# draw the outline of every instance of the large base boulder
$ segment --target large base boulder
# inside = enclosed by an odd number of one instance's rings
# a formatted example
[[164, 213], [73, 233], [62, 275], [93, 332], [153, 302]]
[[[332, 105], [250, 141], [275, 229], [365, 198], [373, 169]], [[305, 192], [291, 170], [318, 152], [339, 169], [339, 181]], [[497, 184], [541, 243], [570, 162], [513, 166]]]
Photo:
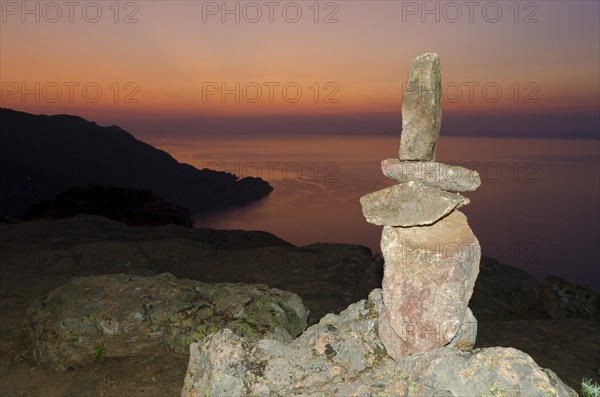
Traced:
[[283, 341], [291, 340], [306, 329], [308, 312], [297, 295], [262, 285], [232, 284], [207, 284], [196, 281], [177, 279], [168, 273], [153, 277], [114, 275], [75, 278], [36, 301], [28, 310], [22, 327], [25, 340], [36, 361], [48, 364], [55, 369], [65, 369], [74, 363], [92, 359], [100, 356], [115, 357], [140, 355], [168, 350], [184, 354], [189, 353], [189, 345], [223, 328], [228, 328], [240, 336], [250, 339], [270, 338]]
[[379, 331], [379, 335], [390, 355], [396, 359], [418, 352], [430, 350], [447, 345], [455, 337], [466, 317], [467, 308], [478, 273], [481, 253], [479, 243], [469, 226], [465, 214], [455, 211], [431, 226], [405, 228], [385, 226], [382, 233], [381, 246], [385, 261], [383, 284], [383, 296], [385, 311]]
[[293, 342], [287, 343], [269, 339], [254, 341], [241, 337], [226, 329], [217, 332], [190, 346], [190, 359], [181, 397], [228, 396], [344, 396], [467, 396], [477, 395], [544, 396], [578, 396], [551, 371], [540, 368], [527, 354], [512, 348], [497, 348], [481, 349], [465, 352], [450, 346], [420, 353], [395, 361], [388, 356], [383, 345], [377, 336], [378, 318], [384, 311], [381, 290], [375, 289], [367, 299], [351, 305], [339, 315], [328, 314], [319, 323], [309, 328]]

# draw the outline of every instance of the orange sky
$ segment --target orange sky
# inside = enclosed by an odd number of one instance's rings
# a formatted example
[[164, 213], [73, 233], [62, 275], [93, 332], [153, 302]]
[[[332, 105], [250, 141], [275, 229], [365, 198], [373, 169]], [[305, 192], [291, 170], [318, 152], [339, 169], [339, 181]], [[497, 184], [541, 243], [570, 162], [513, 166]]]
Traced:
[[[38, 113], [72, 113], [113, 124], [127, 125], [129, 116], [203, 117], [212, 115], [335, 114], [400, 111], [407, 65], [413, 57], [427, 51], [440, 52], [445, 90], [444, 109], [460, 113], [596, 111], [599, 104], [600, 76], [600, 10], [598, 1], [474, 2], [471, 10], [464, 2], [442, 2], [368, 1], [298, 2], [258, 2], [148, 1], [126, 2], [75, 2], [71, 10], [59, 2], [1, 2], [0, 67], [1, 93], [0, 106]], [[232, 92], [222, 97], [223, 85]]]

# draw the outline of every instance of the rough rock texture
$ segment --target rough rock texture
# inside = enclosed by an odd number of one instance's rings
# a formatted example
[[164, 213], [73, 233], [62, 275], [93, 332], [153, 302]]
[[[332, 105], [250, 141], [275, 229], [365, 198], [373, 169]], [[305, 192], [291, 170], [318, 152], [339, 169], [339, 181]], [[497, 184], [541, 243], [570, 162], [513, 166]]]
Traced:
[[[7, 396], [47, 396], [49, 388], [58, 396], [121, 396], [142, 395], [150, 397], [172, 396], [181, 393], [189, 356], [162, 350], [147, 350], [143, 356], [105, 357], [76, 365], [68, 372], [56, 372], [46, 366], [38, 366], [34, 371], [21, 337], [20, 326], [24, 321], [26, 309], [35, 298], [67, 282], [72, 275], [118, 273], [153, 274], [158, 271], [187, 272], [207, 282], [277, 283], [280, 289], [296, 291], [310, 309], [326, 313], [341, 308], [337, 313], [361, 298], [353, 292], [369, 273], [368, 267], [372, 265], [369, 250], [363, 247], [328, 244], [311, 247], [312, 256], [307, 256], [308, 247], [296, 248], [271, 234], [263, 232], [196, 230], [173, 226], [134, 228], [101, 217], [79, 216], [71, 219], [31, 222], [0, 226], [0, 321], [2, 325], [0, 343], [0, 390]], [[469, 304], [478, 319], [476, 348], [501, 346], [517, 348], [527, 353], [542, 367], [554, 370], [564, 382], [579, 391], [582, 377], [592, 378], [598, 383], [598, 358], [600, 354], [600, 323], [584, 320], [551, 320], [538, 302], [541, 318], [524, 310], [532, 301], [537, 281], [518, 269], [500, 264], [488, 258], [483, 258], [473, 297]], [[385, 367], [377, 367], [372, 371], [347, 383], [355, 386], [360, 378], [371, 391], [367, 378], [384, 374]], [[519, 317], [520, 321], [490, 323], [497, 308], [497, 318], [507, 319]], [[485, 297], [477, 309], [473, 303], [480, 295]], [[371, 395], [377, 396], [379, 388], [373, 387]], [[388, 392], [389, 397], [404, 394]]]
[[118, 275], [75, 278], [35, 302], [28, 310], [22, 327], [26, 341], [36, 360], [64, 370], [74, 363], [101, 355], [111, 357], [138, 355], [148, 351], [164, 351], [165, 347], [174, 352], [186, 354], [189, 350], [189, 344], [223, 328], [228, 328], [240, 335], [249, 338], [269, 337], [281, 340], [290, 340], [300, 334], [306, 327], [308, 312], [298, 295], [260, 285], [228, 284], [206, 284], [191, 280], [179, 280], [167, 273], [154, 277]]
[[454, 210], [469, 203], [469, 199], [457, 193], [451, 193], [427, 186], [418, 182], [410, 181], [409, 182], [395, 185], [366, 195], [360, 198], [363, 214], [368, 222], [379, 225], [409, 227], [414, 226], [431, 225]]
[[408, 79], [403, 98], [402, 115], [403, 122], [399, 155], [399, 160], [413, 160], [428, 161], [435, 160], [435, 152], [441, 126], [442, 113], [440, 104], [442, 84], [441, 79], [441, 68], [438, 54], [428, 53], [415, 58], [409, 65]]
[[361, 301], [351, 305], [338, 316], [328, 315], [290, 344], [270, 340], [250, 341], [224, 329], [190, 346], [190, 359], [181, 397], [230, 396], [377, 396], [470, 396], [474, 395], [503, 396], [576, 396], [575, 392], [562, 383], [552, 371], [542, 369], [526, 354], [511, 348], [478, 349], [470, 353], [447, 347], [414, 355], [395, 362], [388, 357], [377, 337], [377, 319], [383, 311], [381, 290], [374, 290], [367, 301]]
[[267, 395], [271, 394], [290, 395], [292, 390], [315, 387], [337, 380], [347, 379], [372, 367], [391, 362], [376, 334], [377, 319], [382, 310], [381, 290], [377, 289], [370, 293], [368, 301], [363, 300], [351, 305], [339, 315], [328, 314], [317, 324], [309, 328], [290, 345], [272, 340], [262, 340], [255, 344], [232, 334], [227, 330], [213, 334], [199, 343], [190, 345], [190, 359], [182, 396], [216, 396]]
[[453, 339], [462, 324], [478, 273], [479, 263], [481, 253], [479, 243], [467, 223], [466, 216], [459, 211], [455, 211], [432, 226], [407, 228], [384, 227], [382, 235], [381, 246], [383, 254], [386, 260], [382, 285], [385, 310], [389, 327], [380, 328], [380, 336], [389, 354], [395, 359], [417, 352], [429, 350], [445, 345]]
[[544, 310], [551, 318], [558, 319], [578, 318], [587, 319], [600, 322], [600, 296], [588, 287], [571, 284], [558, 277], [546, 277], [541, 286], [541, 292]]
[[478, 349], [469, 354], [460, 354], [455, 349], [447, 348], [440, 349], [430, 352], [419, 353], [406, 358], [399, 362], [396, 369], [406, 373], [417, 382], [421, 382], [435, 389], [450, 391], [453, 396], [575, 396], [578, 394], [562, 382], [552, 370], [540, 368], [529, 355], [513, 348], [492, 347], [485, 349]]
[[457, 333], [451, 341], [448, 346], [454, 347], [460, 350], [467, 350], [472, 349], [476, 342], [478, 324], [477, 320], [474, 315], [470, 308], [467, 308], [467, 312], [462, 323], [460, 328]]
[[[366, 298], [371, 290], [381, 286], [383, 263], [381, 257], [373, 257], [369, 248], [350, 244], [323, 243], [297, 247], [267, 232], [255, 232], [206, 229], [189, 229], [172, 225], [150, 228], [132, 228], [118, 222], [95, 216], [81, 215], [68, 219], [31, 222], [2, 226], [0, 244], [1, 270], [5, 272], [27, 272], [27, 278], [40, 277], [50, 278], [53, 284], [47, 290], [53, 289], [68, 281], [69, 277], [105, 274], [119, 274], [154, 275], [167, 272], [179, 278], [193, 279], [207, 283], [236, 283], [263, 284], [298, 294], [310, 311], [309, 322], [315, 323], [328, 312], [338, 313], [351, 303]], [[40, 295], [48, 291], [38, 291]]]
[[527, 352], [541, 367], [550, 368], [560, 376], [561, 380], [576, 390], [580, 390], [582, 378], [592, 379], [600, 384], [600, 375], [598, 371], [598, 359], [600, 355], [600, 323], [587, 320], [577, 319], [557, 320], [549, 319], [527, 320], [518, 321], [490, 321], [479, 324], [476, 348], [495, 347], [512, 347]]
[[402, 183], [410, 181], [415, 181], [420, 182], [428, 186], [439, 188], [443, 190], [455, 192], [474, 191], [482, 184], [478, 172], [463, 167], [448, 165], [443, 163], [433, 162], [401, 161], [397, 159], [387, 159], [382, 161], [381, 166], [383, 174], [388, 177]]
[[190, 217], [188, 210], [165, 200], [151, 190], [135, 188], [121, 188], [113, 186], [93, 185], [72, 188], [60, 194], [53, 199], [45, 200], [30, 207], [24, 217], [29, 219], [36, 218], [51, 218], [56, 219], [67, 218], [82, 214], [97, 215], [125, 223], [130, 226], [158, 226], [173, 224], [191, 228], [194, 222]]

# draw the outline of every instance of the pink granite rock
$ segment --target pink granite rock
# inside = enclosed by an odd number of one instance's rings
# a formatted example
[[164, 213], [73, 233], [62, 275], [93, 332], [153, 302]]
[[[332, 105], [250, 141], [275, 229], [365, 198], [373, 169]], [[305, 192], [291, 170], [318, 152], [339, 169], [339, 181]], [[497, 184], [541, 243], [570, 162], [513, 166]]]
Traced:
[[386, 316], [380, 329], [379, 334], [388, 352], [395, 360], [417, 352], [431, 350], [448, 344], [457, 334], [464, 320], [468, 305], [478, 273], [481, 251], [478, 241], [469, 226], [465, 214], [455, 211], [431, 226], [404, 228], [385, 226], [382, 234], [381, 247], [385, 262], [383, 284], [383, 297]]

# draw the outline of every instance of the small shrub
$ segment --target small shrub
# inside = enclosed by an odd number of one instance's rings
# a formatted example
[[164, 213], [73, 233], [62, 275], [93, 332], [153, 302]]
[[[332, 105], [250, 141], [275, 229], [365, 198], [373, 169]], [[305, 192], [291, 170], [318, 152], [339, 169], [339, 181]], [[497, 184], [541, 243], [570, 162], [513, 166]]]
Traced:
[[581, 386], [582, 396], [585, 397], [600, 397], [600, 384], [594, 382], [590, 379], [583, 379], [582, 382]]
[[98, 345], [94, 350], [94, 358], [98, 359], [102, 357], [105, 353], [105, 350], [104, 345]]

